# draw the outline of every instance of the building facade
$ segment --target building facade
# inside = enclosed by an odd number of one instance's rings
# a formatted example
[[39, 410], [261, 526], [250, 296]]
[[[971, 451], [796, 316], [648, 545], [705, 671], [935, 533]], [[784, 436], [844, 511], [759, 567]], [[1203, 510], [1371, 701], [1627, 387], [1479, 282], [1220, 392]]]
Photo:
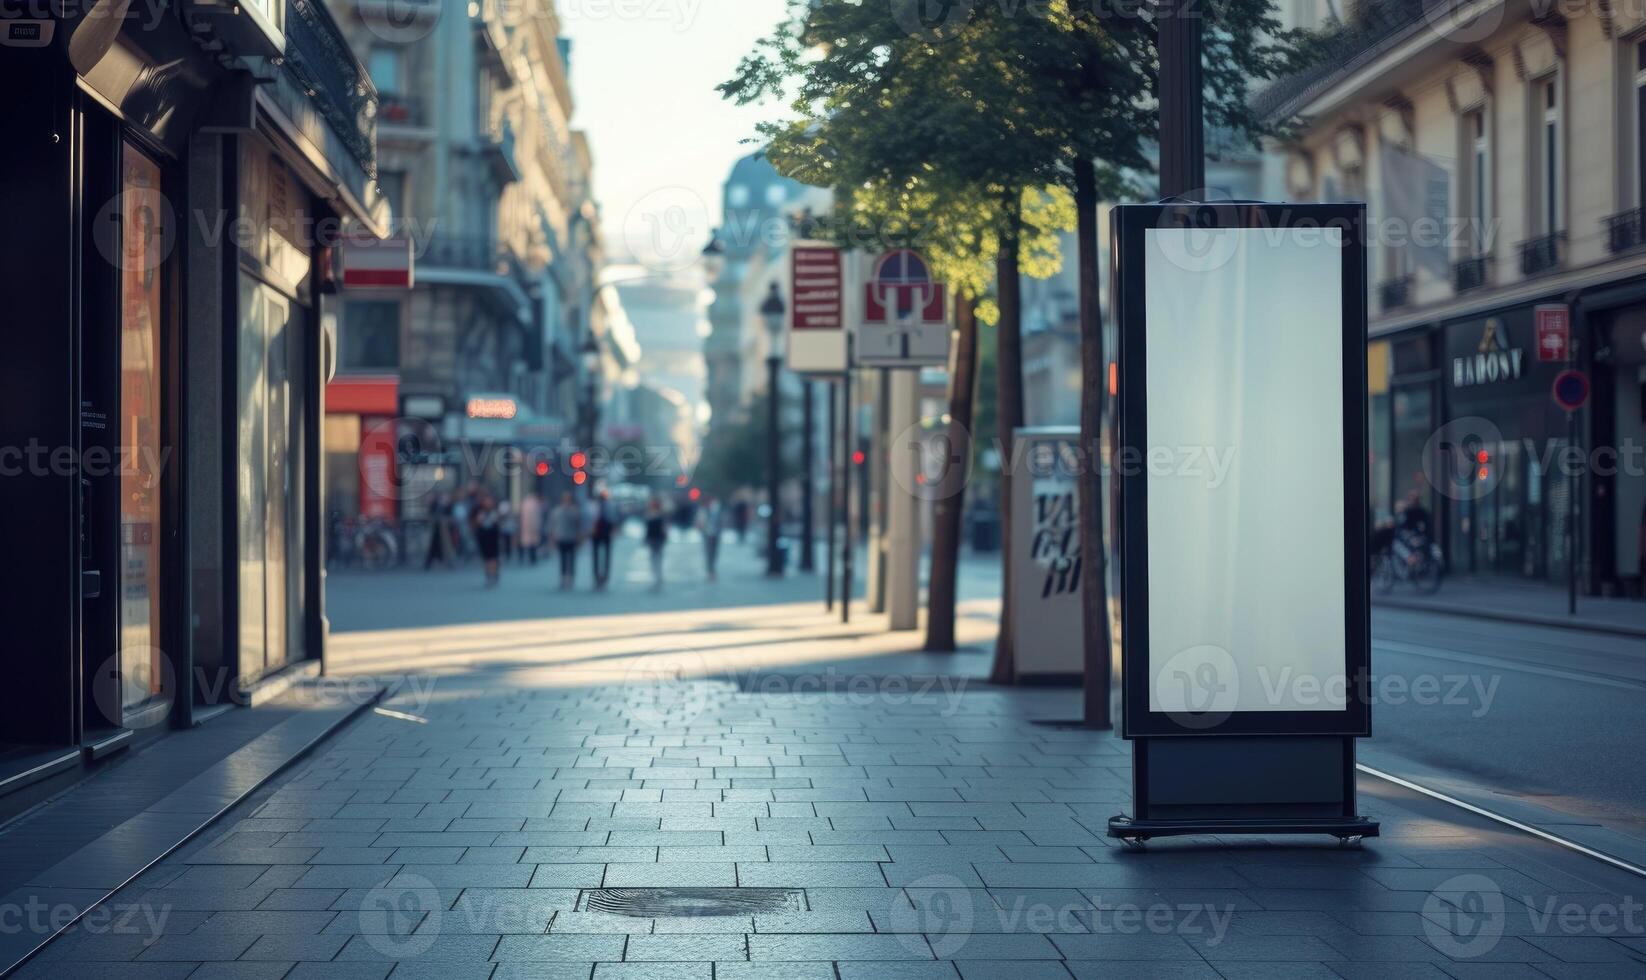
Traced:
[[[1372, 509], [1386, 519], [1414, 496], [1432, 512], [1452, 572], [1553, 584], [1575, 573], [1586, 593], [1640, 596], [1646, 523], [1645, 420], [1646, 353], [1646, 24], [1638, 7], [1604, 4], [1446, 3], [1389, 0], [1360, 8], [1325, 65], [1257, 95], [1259, 106], [1273, 117], [1302, 119], [1300, 138], [1280, 147], [1286, 195], [1293, 200], [1366, 200], [1371, 240]], [[1550, 395], [1556, 376], [1575, 368], [1592, 381], [1592, 398], [1570, 418]]]
[[381, 179], [395, 216], [395, 232], [409, 239], [416, 259], [415, 286], [408, 292], [351, 291], [344, 302], [333, 403], [347, 408], [328, 418], [328, 454], [331, 460], [331, 512], [423, 527], [434, 494], [478, 479], [508, 500], [526, 492], [542, 461], [559, 480], [574, 449], [592, 442], [600, 402], [595, 285], [601, 262], [599, 216], [591, 192], [592, 154], [585, 135], [571, 128], [574, 108], [568, 78], [571, 44], [561, 37], [553, 0], [493, 0], [467, 5], [332, 0], [352, 45], [377, 85], [383, 105], [379, 130]]
[[15, 520], [1, 589], [14, 633], [11, 677], [0, 697], [0, 810], [8, 810], [148, 735], [201, 721], [319, 666], [324, 649], [319, 424], [335, 309], [334, 252], [345, 231], [381, 235], [387, 224], [374, 182], [376, 93], [326, 9], [309, 0], [256, 0], [230, 8], [179, 2], [126, 18], [97, 5], [68, 6], [47, 21], [7, 20], [0, 75], [8, 91], [32, 93], [0, 106], [8, 172], [0, 190], [10, 222], [0, 241], [0, 266], [16, 340], [3, 366], [0, 502]]

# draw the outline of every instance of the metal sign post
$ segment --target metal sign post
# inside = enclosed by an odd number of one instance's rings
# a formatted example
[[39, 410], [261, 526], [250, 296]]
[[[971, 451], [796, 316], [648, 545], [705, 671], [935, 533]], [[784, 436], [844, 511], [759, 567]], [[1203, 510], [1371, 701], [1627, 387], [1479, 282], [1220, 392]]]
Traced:
[[1577, 613], [1578, 579], [1578, 509], [1582, 491], [1581, 480], [1581, 467], [1575, 463], [1578, 438], [1577, 413], [1585, 407], [1591, 395], [1591, 384], [1586, 374], [1579, 369], [1568, 369], [1557, 376], [1552, 387], [1552, 398], [1566, 414], [1568, 457], [1568, 500], [1565, 535], [1568, 570], [1568, 613], [1574, 617]]
[[1325, 833], [1350, 841], [1379, 832], [1356, 808], [1355, 740], [1370, 734], [1367, 497], [1366, 241], [1364, 205], [1183, 204], [1122, 205], [1113, 210], [1115, 315], [1120, 335], [1117, 470], [1122, 492], [1118, 528], [1124, 580], [1122, 614], [1124, 737], [1133, 743], [1133, 814], [1111, 820], [1108, 833], [1131, 844], [1169, 835]]

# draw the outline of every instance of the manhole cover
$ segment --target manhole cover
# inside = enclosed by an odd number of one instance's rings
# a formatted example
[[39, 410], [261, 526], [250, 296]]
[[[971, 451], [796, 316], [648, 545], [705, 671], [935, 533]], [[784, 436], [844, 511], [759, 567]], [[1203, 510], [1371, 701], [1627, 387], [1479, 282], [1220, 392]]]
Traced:
[[794, 889], [761, 888], [605, 888], [585, 891], [583, 910], [635, 917], [728, 916], [746, 916], [758, 913], [783, 913], [803, 911], [801, 890]]

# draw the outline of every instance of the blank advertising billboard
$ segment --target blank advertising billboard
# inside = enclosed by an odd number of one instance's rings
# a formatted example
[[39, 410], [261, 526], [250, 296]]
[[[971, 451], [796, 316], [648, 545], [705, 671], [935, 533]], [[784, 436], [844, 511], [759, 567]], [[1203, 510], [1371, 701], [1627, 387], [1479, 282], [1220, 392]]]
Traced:
[[1217, 208], [1196, 223], [1172, 221], [1169, 208], [1120, 233], [1122, 441], [1127, 731], [1135, 734], [1357, 733], [1368, 724], [1363, 693], [1367, 652], [1365, 593], [1365, 400], [1364, 246], [1358, 222], [1328, 220], [1345, 206]]

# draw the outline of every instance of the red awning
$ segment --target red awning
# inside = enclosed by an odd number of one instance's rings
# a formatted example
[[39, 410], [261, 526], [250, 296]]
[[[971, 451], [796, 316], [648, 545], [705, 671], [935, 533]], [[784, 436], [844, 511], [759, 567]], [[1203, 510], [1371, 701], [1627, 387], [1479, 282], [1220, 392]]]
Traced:
[[326, 410], [328, 414], [351, 414], [393, 417], [399, 415], [398, 388], [398, 379], [394, 377], [373, 376], [369, 377], [349, 377], [333, 379], [326, 387]]

